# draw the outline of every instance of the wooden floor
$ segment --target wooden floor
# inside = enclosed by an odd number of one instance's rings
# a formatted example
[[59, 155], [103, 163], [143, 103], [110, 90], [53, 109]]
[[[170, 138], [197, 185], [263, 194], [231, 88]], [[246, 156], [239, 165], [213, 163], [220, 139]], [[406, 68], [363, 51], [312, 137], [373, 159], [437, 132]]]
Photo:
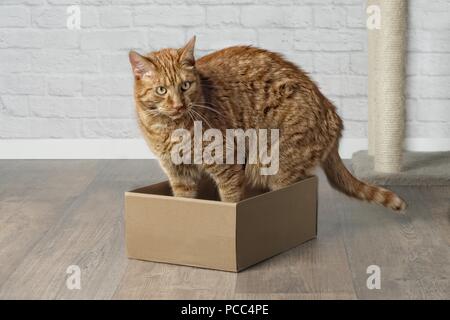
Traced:
[[[165, 179], [153, 160], [8, 160], [0, 162], [0, 298], [53, 299], [173, 299], [226, 299], [230, 298], [295, 299], [450, 299], [450, 187], [403, 187], [394, 189], [410, 203], [406, 216], [400, 216], [380, 207], [349, 199], [331, 189], [324, 178], [320, 175], [318, 238], [237, 274], [179, 266], [128, 260], [124, 248], [123, 191]], [[69, 265], [78, 265], [81, 269], [81, 290], [69, 290], [66, 286], [66, 270]], [[369, 290], [366, 285], [368, 265], [378, 265], [381, 269], [381, 290]]]

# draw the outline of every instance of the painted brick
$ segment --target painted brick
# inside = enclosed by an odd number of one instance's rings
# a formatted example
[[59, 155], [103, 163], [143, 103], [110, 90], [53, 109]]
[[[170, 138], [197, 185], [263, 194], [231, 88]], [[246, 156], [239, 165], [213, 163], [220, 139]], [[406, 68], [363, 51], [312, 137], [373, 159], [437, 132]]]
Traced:
[[134, 26], [174, 26], [178, 27], [185, 26], [196, 26], [204, 24], [205, 18], [205, 8], [200, 6], [171, 6], [166, 5], [162, 6], [154, 6], [138, 7], [134, 12]]
[[24, 6], [2, 6], [0, 10], [0, 27], [26, 27], [30, 25], [31, 19], [30, 9]]
[[81, 76], [68, 75], [66, 76], [57, 76], [49, 77], [47, 81], [48, 81], [48, 94], [54, 96], [75, 96], [80, 94], [82, 86], [81, 85]]
[[[329, 99], [333, 100], [345, 122], [345, 137], [366, 138], [367, 116], [367, 42], [365, 2], [360, 0], [172, 0], [1, 0], [0, 5], [0, 138], [129, 138], [140, 137], [136, 124], [132, 94], [133, 83], [128, 58], [128, 50], [134, 49], [142, 53], [169, 47], [180, 48], [192, 35], [197, 35], [196, 58], [234, 44], [255, 45], [280, 53], [309, 73]], [[448, 40], [450, 0], [409, 0], [408, 58], [406, 95], [407, 107], [407, 135], [411, 137], [450, 138], [449, 100], [450, 64], [450, 44]], [[81, 30], [68, 30], [66, 25], [69, 5], [81, 5]]]
[[213, 27], [217, 26], [230, 25], [238, 25], [240, 21], [240, 8], [237, 6], [211, 6], [206, 8], [206, 22], [209, 26], [213, 26]]
[[29, 116], [29, 111], [28, 96], [22, 95], [18, 96], [8, 95], [4, 95], [0, 97], [0, 108], [7, 114], [12, 116], [23, 117]]
[[346, 8], [343, 6], [319, 6], [314, 8], [314, 25], [319, 28], [325, 28], [338, 29], [344, 27], [346, 23]]
[[308, 7], [294, 6], [247, 6], [242, 8], [241, 17], [242, 25], [248, 27], [289, 27], [304, 28], [310, 26], [312, 23], [312, 8]]

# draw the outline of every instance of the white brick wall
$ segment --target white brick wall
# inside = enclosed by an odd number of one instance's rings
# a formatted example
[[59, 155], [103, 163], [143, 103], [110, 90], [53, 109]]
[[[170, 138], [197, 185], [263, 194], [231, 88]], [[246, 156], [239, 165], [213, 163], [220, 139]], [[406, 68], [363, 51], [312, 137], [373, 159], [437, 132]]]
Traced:
[[[198, 56], [232, 44], [251, 44], [281, 52], [305, 69], [319, 84], [325, 94], [335, 102], [346, 123], [345, 138], [365, 138], [367, 134], [367, 39], [365, 28], [365, 0], [359, 0], [79, 0], [0, 0], [0, 139], [30, 138], [51, 139], [56, 138], [79, 139], [119, 139], [140, 137], [134, 118], [132, 99], [132, 81], [127, 56], [129, 48], [144, 51], [170, 46], [179, 46], [195, 33], [198, 37]], [[414, 138], [450, 139], [450, 0], [410, 0], [410, 16], [407, 104], [408, 116], [407, 137]], [[81, 30], [66, 29], [67, 6], [80, 3], [81, 11]]]

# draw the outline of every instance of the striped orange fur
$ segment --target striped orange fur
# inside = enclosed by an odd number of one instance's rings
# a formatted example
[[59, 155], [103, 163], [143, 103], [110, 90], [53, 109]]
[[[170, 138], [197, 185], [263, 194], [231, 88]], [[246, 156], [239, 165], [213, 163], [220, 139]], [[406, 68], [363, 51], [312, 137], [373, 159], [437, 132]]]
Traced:
[[[175, 196], [195, 197], [199, 180], [203, 174], [209, 175], [216, 182], [222, 201], [236, 202], [242, 199], [244, 186], [249, 184], [273, 190], [285, 187], [310, 175], [317, 166], [322, 166], [331, 184], [337, 189], [352, 197], [377, 203], [395, 210], [405, 209], [406, 203], [391, 191], [359, 181], [344, 166], [337, 152], [343, 126], [334, 106], [320, 91], [316, 84], [297, 66], [286, 60], [279, 54], [248, 46], [236, 46], [214, 52], [196, 61], [194, 57], [195, 37], [185, 47], [178, 49], [164, 49], [142, 56], [135, 52], [130, 52], [130, 60], [135, 78], [134, 94], [139, 125], [150, 148], [158, 157], [162, 166], [169, 178]], [[279, 171], [274, 175], [264, 176], [260, 174], [261, 163], [253, 164], [190, 164], [174, 165], [170, 157], [170, 151], [173, 145], [171, 134], [175, 129], [182, 128], [193, 131], [193, 120], [202, 120], [206, 129], [210, 127], [219, 129], [225, 133], [226, 129], [240, 128], [245, 130], [251, 128], [279, 129]]]

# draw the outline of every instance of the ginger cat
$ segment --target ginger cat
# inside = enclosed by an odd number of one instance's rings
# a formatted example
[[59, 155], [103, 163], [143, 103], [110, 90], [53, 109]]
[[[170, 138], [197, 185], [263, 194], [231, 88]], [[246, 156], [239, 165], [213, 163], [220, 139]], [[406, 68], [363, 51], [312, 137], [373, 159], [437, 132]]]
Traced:
[[[273, 190], [283, 188], [309, 176], [318, 165], [322, 166], [332, 186], [349, 196], [383, 205], [394, 210], [404, 210], [407, 204], [391, 191], [359, 181], [345, 167], [338, 153], [338, 145], [343, 125], [332, 103], [321, 93], [316, 85], [301, 69], [278, 54], [249, 46], [236, 46], [220, 50], [205, 56], [196, 61], [194, 57], [195, 36], [181, 49], [165, 49], [143, 56], [133, 51], [128, 54], [136, 82], [134, 93], [139, 125], [152, 152], [158, 156], [160, 163], [168, 177], [175, 196], [186, 197], [196, 197], [198, 183], [202, 173], [208, 174], [216, 183], [222, 201], [237, 202], [242, 199], [245, 183]], [[217, 128], [224, 132], [231, 128], [275, 128], [279, 129], [279, 171], [273, 175], [260, 175], [260, 164], [174, 164], [171, 158], [171, 150], [175, 142], [171, 138], [172, 131], [182, 128], [192, 131], [194, 120], [202, 121], [205, 127]]]

